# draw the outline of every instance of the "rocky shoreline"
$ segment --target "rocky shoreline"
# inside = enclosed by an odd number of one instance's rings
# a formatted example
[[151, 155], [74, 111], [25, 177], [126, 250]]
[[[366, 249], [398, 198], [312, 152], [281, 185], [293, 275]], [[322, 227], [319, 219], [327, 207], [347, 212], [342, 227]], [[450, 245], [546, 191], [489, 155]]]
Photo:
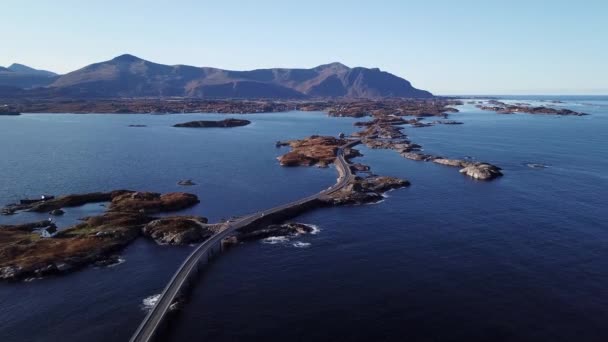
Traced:
[[[44, 237], [39, 230], [55, 224], [49, 221], [28, 224], [0, 226], [0, 279], [13, 280], [44, 276], [71, 271], [95, 263], [105, 263], [116, 258], [118, 252], [140, 235], [149, 237], [160, 243], [189, 243], [199, 237], [209, 236], [217, 227], [206, 224], [206, 219], [189, 217], [163, 218], [159, 219], [149, 214], [176, 211], [190, 207], [198, 203], [198, 199], [195, 195], [184, 193], [163, 194], [122, 190], [107, 193], [101, 193], [63, 196], [56, 199], [33, 204], [28, 208], [23, 207], [19, 209], [41, 212], [54, 208], [109, 201], [106, 212], [101, 215], [83, 218], [81, 223], [59, 231], [52, 237]], [[169, 228], [166, 223], [168, 219], [171, 223]]]

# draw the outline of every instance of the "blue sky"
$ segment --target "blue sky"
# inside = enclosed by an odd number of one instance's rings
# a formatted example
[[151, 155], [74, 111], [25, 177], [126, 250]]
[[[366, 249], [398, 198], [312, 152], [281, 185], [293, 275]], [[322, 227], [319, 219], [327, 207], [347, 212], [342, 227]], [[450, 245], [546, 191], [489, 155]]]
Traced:
[[63, 73], [128, 52], [158, 63], [217, 67], [237, 70], [273, 67], [310, 67], [335, 61], [351, 66], [377, 67], [408, 79], [417, 87], [442, 94], [608, 94], [608, 0], [553, 1], [521, 0], [501, 1], [407, 1], [320, 1], [316, 0], [298, 1], [235, 1], [227, 0], [173, 1], [107, 0], [103, 1], [43, 0], [0, 0], [0, 67], [16, 62]]

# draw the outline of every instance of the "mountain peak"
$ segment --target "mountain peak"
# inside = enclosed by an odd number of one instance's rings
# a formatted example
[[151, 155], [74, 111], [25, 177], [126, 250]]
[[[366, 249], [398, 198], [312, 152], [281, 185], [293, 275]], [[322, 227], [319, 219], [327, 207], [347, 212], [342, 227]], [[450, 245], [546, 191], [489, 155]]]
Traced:
[[344, 70], [348, 70], [351, 69], [347, 66], [339, 62], [332, 62], [332, 63], [320, 65], [314, 69], [320, 70], [327, 69], [340, 70], [340, 69]]
[[57, 76], [57, 74], [49, 71], [36, 69], [22, 64], [16, 63], [14, 63], [7, 68], [10, 71], [17, 73], [30, 75], [45, 76], [51, 77], [56, 76]]
[[130, 54], [123, 54], [112, 59], [112, 61], [119, 62], [127, 62], [125, 63], [133, 62], [137, 62], [142, 61], [144, 60], [140, 58]]
[[22, 64], [17, 63], [13, 63], [7, 68], [13, 70], [18, 69], [31, 71], [29, 70], [36, 70], [32, 68]]

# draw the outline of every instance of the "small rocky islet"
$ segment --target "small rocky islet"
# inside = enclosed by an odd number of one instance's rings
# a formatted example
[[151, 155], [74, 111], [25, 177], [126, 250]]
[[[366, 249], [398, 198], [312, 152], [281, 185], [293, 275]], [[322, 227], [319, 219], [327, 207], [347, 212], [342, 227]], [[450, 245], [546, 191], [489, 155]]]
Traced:
[[251, 121], [242, 119], [229, 118], [223, 120], [215, 121], [207, 120], [186, 122], [186, 123], [175, 124], [173, 127], [198, 128], [227, 128], [245, 126], [251, 124]]
[[237, 235], [228, 241], [228, 243], [237, 243], [263, 239], [271, 237], [290, 236], [296, 236], [304, 234], [309, 234], [314, 232], [314, 227], [305, 224], [292, 222], [286, 222], [288, 223], [270, 225], [263, 228], [248, 232], [244, 232]]

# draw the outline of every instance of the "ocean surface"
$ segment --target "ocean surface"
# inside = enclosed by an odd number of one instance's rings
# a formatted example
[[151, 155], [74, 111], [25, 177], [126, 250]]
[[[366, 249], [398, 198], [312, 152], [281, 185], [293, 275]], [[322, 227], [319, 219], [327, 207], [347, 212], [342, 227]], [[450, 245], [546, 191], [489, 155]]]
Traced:
[[[467, 103], [449, 117], [465, 124], [405, 129], [405, 133], [428, 153], [457, 158], [469, 157], [502, 166], [505, 176], [492, 182], [473, 181], [449, 167], [403, 159], [396, 152], [359, 147], [364, 156], [354, 160], [370, 165], [376, 174], [410, 179], [411, 187], [390, 192], [379, 204], [322, 209], [300, 216], [297, 221], [318, 226], [319, 233], [290, 239], [244, 243], [226, 252], [204, 272], [180, 315], [172, 323], [171, 341], [243, 341], [272, 340], [315, 341], [607, 341], [608, 336], [608, 97], [499, 97], [506, 101], [559, 106], [592, 114], [582, 117], [517, 114], [508, 116], [480, 110]], [[226, 118], [219, 114], [116, 115], [29, 114], [16, 117], [0, 117], [0, 205], [41, 194], [59, 194], [126, 189], [163, 192], [182, 191], [197, 193], [202, 203], [181, 213], [206, 216], [212, 221], [264, 209], [314, 193], [335, 183], [335, 168], [281, 168], [275, 158], [288, 150], [275, 148], [275, 141], [321, 134], [353, 133], [356, 119], [327, 117], [324, 113], [249, 114], [252, 125], [229, 129], [178, 129], [171, 125], [189, 120]], [[92, 267], [64, 276], [17, 283], [0, 283], [0, 341], [126, 341], [146, 314], [146, 309], [193, 247], [170, 247], [139, 239], [120, 254], [124, 262], [112, 267]], [[96, 204], [68, 210], [58, 223], [63, 228], [77, 222], [77, 218], [103, 211], [103, 207]], [[0, 224], [45, 219], [46, 215], [24, 214], [0, 218]], [[182, 179], [192, 179], [198, 185], [185, 188], [175, 184]], [[141, 128], [127, 127], [133, 124], [148, 125]]]

